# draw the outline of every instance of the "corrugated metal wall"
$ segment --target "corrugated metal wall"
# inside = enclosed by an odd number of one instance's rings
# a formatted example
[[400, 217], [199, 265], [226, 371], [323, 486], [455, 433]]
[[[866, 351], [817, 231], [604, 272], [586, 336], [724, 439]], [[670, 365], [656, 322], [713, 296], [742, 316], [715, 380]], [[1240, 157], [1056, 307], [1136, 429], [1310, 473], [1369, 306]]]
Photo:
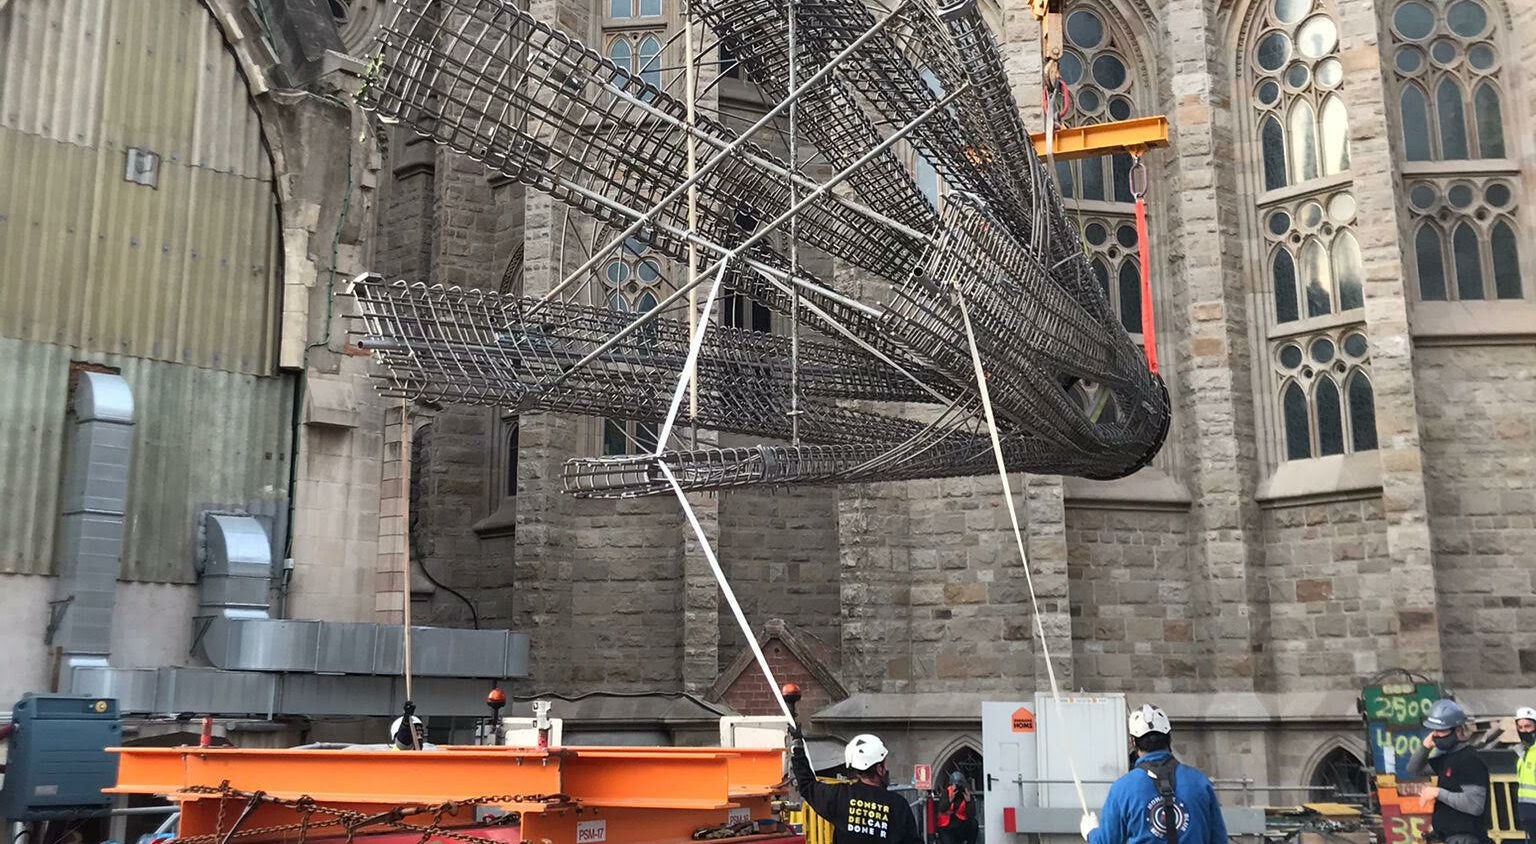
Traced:
[[[210, 16], [195, 0], [30, 0], [12, 4], [0, 18], [0, 160], [8, 175], [0, 181], [0, 335], [236, 372], [265, 375], [273, 371], [279, 288], [278, 229], [270, 163], [243, 81]], [[132, 146], [161, 155], [158, 189], [125, 182], [126, 150]]]
[[[258, 515], [282, 514], [286, 507], [293, 388], [292, 377], [259, 377], [126, 357], [96, 354], [87, 356], [92, 362], [120, 368], [134, 395], [136, 416], [122, 577], [129, 580], [192, 583], [196, 517], [202, 508], [239, 509]], [[0, 486], [6, 506], [0, 508], [0, 572], [52, 574], [70, 363], [83, 357], [74, 349], [48, 344], [0, 338], [0, 368], [6, 386], [0, 392]]]
[[[87, 360], [119, 368], [134, 391], [138, 415], [122, 576], [136, 581], [191, 582], [196, 513], [205, 507], [238, 508], [266, 515], [285, 512], [293, 378], [274, 376], [279, 285], [279, 236], [271, 166], [243, 80], [212, 19], [197, 0], [22, 0], [0, 11], [0, 309], [0, 521], [0, 572], [52, 572], [70, 361]], [[129, 146], [161, 155], [157, 189], [123, 180]]]

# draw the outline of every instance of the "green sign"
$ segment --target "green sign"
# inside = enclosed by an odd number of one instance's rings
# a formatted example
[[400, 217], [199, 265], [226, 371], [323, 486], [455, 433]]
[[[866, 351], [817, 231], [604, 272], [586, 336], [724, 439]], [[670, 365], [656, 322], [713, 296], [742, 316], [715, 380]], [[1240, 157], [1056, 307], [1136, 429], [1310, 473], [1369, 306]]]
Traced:
[[1439, 699], [1441, 692], [1439, 685], [1429, 683], [1411, 684], [1404, 683], [1365, 687], [1363, 696], [1366, 722], [1396, 726], [1419, 726], [1435, 701]]

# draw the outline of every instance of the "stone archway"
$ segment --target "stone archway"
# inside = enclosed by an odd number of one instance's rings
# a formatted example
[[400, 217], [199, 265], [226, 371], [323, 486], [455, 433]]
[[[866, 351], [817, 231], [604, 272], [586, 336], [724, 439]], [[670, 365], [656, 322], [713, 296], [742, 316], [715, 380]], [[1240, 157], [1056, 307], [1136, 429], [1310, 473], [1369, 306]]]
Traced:
[[1363, 804], [1368, 801], [1369, 787], [1369, 776], [1360, 754], [1340, 740], [1335, 739], [1320, 747], [1306, 768], [1305, 784], [1315, 789], [1308, 793], [1311, 799]]

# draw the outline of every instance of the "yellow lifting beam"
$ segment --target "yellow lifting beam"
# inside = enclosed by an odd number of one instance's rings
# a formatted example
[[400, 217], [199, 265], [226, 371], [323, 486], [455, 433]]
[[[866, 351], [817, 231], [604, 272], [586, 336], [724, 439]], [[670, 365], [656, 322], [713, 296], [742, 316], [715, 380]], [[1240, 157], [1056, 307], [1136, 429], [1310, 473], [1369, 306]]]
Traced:
[[[1054, 149], [1048, 149], [1045, 134], [1033, 134], [1032, 140], [1038, 155], [1044, 160], [1049, 153], [1059, 162], [1123, 152], [1138, 156], [1148, 149], [1166, 147], [1168, 142], [1167, 119], [1160, 116], [1083, 126], [1058, 128], [1054, 133]], [[1047, 91], [1054, 92], [1061, 83], [1058, 68], [1064, 39], [1062, 28], [1065, 0], [1029, 0], [1029, 7], [1041, 30], [1040, 39], [1043, 83]]]
[[1067, 161], [1122, 152], [1138, 155], [1147, 149], [1167, 147], [1168, 143], [1168, 121], [1163, 115], [1121, 121], [1055, 129], [1054, 135], [1054, 150], [1047, 150], [1045, 133], [1036, 133], [1031, 136], [1037, 154], [1043, 159], [1052, 151], [1055, 161]]

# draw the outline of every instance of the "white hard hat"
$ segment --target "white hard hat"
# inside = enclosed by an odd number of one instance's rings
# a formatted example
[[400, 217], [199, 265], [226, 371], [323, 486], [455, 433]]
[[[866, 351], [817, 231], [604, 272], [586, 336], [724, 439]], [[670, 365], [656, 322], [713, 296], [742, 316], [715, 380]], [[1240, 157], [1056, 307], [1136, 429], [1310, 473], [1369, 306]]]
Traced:
[[[389, 736], [392, 743], [396, 739], [400, 732], [404, 716], [395, 719], [391, 724], [389, 730]], [[422, 721], [418, 716], [410, 716], [412, 726], [419, 728], [424, 726]]]
[[849, 742], [845, 750], [845, 762], [848, 767], [858, 771], [866, 771], [884, 760], [888, 754], [888, 750], [881, 739], [871, 734], [860, 734]]
[[1536, 721], [1536, 708], [1528, 707], [1521, 707], [1516, 710], [1514, 718], [1517, 720], [1529, 720]]
[[1160, 733], [1167, 734], [1171, 733], [1171, 724], [1166, 714], [1160, 709], [1149, 704], [1145, 704], [1131, 712], [1128, 721], [1129, 734], [1134, 738], [1139, 738], [1149, 733]]

